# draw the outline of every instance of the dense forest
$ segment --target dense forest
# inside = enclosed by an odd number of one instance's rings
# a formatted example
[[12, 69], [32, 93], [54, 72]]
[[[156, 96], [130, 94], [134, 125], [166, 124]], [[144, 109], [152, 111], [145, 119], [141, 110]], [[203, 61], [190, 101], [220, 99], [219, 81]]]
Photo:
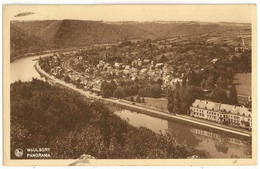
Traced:
[[[23, 82], [19, 81], [11, 84], [11, 153], [17, 148], [24, 149], [30, 147], [46, 147], [50, 148], [51, 154], [51, 158], [56, 159], [73, 159], [78, 158], [84, 154], [90, 155], [98, 159], [120, 159], [143, 158], [186, 158], [190, 156], [197, 155], [200, 157], [205, 157], [204, 152], [198, 151], [193, 149], [188, 145], [182, 144], [178, 144], [174, 138], [168, 134], [157, 134], [148, 129], [143, 127], [137, 128], [129, 124], [110, 112], [110, 110], [102, 104], [95, 101], [93, 102], [73, 91], [55, 86], [51, 86], [49, 83], [34, 79], [30, 82]], [[11, 154], [11, 158], [15, 158], [14, 154]]]

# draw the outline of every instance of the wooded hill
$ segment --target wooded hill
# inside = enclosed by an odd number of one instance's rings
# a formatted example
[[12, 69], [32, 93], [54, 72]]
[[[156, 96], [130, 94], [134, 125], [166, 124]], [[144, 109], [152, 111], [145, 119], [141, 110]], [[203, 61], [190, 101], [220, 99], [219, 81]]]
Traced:
[[113, 22], [91, 21], [69, 20], [50, 20], [48, 21], [25, 21], [21, 22], [15, 21], [11, 22], [11, 58], [32, 52], [40, 52], [45, 50], [84, 46], [94, 44], [111, 43], [134, 39], [160, 39], [171, 38], [177, 36], [199, 36], [204, 35], [217, 36], [234, 35], [242, 31], [247, 31], [251, 29], [250, 24], [215, 23], [184, 22]]

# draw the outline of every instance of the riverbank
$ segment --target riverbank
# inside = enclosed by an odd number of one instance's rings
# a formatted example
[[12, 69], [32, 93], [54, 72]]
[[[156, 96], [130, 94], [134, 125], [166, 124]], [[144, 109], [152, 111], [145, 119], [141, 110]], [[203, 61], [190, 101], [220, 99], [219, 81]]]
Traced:
[[194, 124], [223, 131], [244, 136], [251, 137], [252, 133], [250, 131], [246, 131], [241, 129], [232, 127], [233, 126], [228, 126], [205, 121], [201, 121], [198, 119], [194, 119], [190, 117], [189, 116], [185, 117], [178, 115], [173, 115], [157, 110], [146, 108], [136, 105], [134, 105], [130, 103], [122, 102], [121, 100], [110, 98], [102, 98], [101, 96], [97, 96], [94, 94], [90, 94], [90, 92], [88, 91], [84, 91], [81, 89], [76, 88], [74, 85], [67, 83], [48, 74], [40, 68], [38, 62], [37, 62], [35, 66], [36, 70], [40, 73], [45, 77], [48, 77], [45, 79], [53, 81], [51, 82], [53, 83], [57, 83], [64, 86], [74, 90], [87, 97], [91, 99], [101, 101], [106, 104], [117, 106], [130, 110], [138, 112], [151, 116], [172, 120], [177, 120]]
[[20, 55], [11, 57], [10, 59], [10, 63], [11, 63], [16, 60], [19, 59], [32, 56], [37, 56], [38, 54], [38, 56], [42, 55], [55, 53], [60, 52], [73, 52], [79, 50], [83, 50], [88, 48], [92, 46], [110, 46], [119, 44], [120, 42], [116, 43], [102, 44], [96, 44], [85, 46], [78, 47], [74, 47], [59, 49], [53, 49], [47, 50], [40, 52], [35, 52], [27, 53]]

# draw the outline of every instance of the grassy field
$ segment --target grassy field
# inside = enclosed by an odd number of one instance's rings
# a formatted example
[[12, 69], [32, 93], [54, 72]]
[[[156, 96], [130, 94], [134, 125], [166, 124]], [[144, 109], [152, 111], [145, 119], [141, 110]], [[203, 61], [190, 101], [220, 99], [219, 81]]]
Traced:
[[251, 73], [244, 73], [240, 74], [236, 74], [235, 76], [234, 83], [236, 84], [237, 92], [238, 95], [247, 96], [247, 97], [252, 95], [251, 92], [252, 94], [251, 83]]
[[[147, 106], [149, 106], [160, 109], [164, 110], [168, 110], [167, 107], [168, 102], [166, 98], [156, 98], [144, 97], [145, 103], [141, 103]], [[135, 99], [136, 101], [136, 97], [134, 97]]]

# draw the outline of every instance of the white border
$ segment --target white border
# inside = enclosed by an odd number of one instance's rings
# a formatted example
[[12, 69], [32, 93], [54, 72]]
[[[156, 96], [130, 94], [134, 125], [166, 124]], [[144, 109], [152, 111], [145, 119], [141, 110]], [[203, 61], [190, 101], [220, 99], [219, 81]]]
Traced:
[[[1, 4], [257, 4], [257, 17], [259, 21], [259, 17], [260, 19], [259, 12], [259, 8], [260, 3], [256, 0], [185, 0], [181, 1], [175, 0], [133, 0], [130, 1], [126, 0], [87, 0], [89, 1], [79, 0], [42, 0], [2, 0]], [[177, 169], [191, 168], [198, 169], [215, 169], [219, 168], [242, 169], [243, 168], [252, 169], [260, 168], [259, 159], [260, 159], [259, 154], [260, 150], [258, 145], [258, 165], [256, 166], [207, 166], [203, 167], [197, 166], [186, 166], [182, 167], [178, 166], [166, 167], [168, 166], [160, 167], [156, 167], [148, 166], [151, 168], [161, 168], [166, 169], [170, 168]], [[1, 164], [1, 168], [3, 165], [3, 148], [2, 148], [0, 152]], [[3, 132], [4, 131], [0, 130], [0, 134], [2, 138], [0, 139], [0, 143], [3, 147]], [[124, 168], [129, 169], [133, 167], [105, 167], [110, 169], [119, 168]], [[259, 76], [258, 76], [260, 68], [258, 66], [257, 71], [258, 83], [259, 85]], [[26, 167], [29, 168], [55, 168], [53, 167]], [[1, 86], [0, 90], [2, 94], [2, 76], [0, 76]], [[257, 31], [257, 41], [258, 43], [260, 39], [259, 36], [259, 32]], [[2, 58], [0, 61], [1, 73], [2, 75]], [[2, 120], [3, 120], [1, 115], [0, 125], [3, 126]], [[134, 167], [140, 169], [148, 168], [148, 167]], [[257, 47], [258, 51], [260, 48], [260, 44], [257, 43]], [[258, 30], [260, 26], [258, 21], [257, 25], [257, 29]], [[1, 45], [0, 49], [2, 54], [3, 45]], [[99, 167], [86, 167], [89, 168], [102, 168], [104, 167]], [[260, 105], [260, 99], [257, 100], [258, 105]], [[0, 13], [2, 19], [2, 6]], [[259, 58], [259, 50], [257, 53], [257, 58]], [[257, 90], [257, 96], [259, 96], [259, 90]], [[1, 101], [3, 104], [3, 99], [1, 94]], [[0, 36], [2, 43], [2, 32]], [[1, 110], [3, 110], [3, 107], [1, 103]], [[10, 168], [18, 168], [16, 167], [7, 167]], [[260, 118], [258, 114], [258, 122]], [[2, 28], [2, 21], [1, 23], [1, 30]], [[258, 130], [258, 136], [260, 131]], [[259, 125], [258, 123], [258, 129], [259, 129]], [[80, 167], [75, 167], [78, 168]]]

